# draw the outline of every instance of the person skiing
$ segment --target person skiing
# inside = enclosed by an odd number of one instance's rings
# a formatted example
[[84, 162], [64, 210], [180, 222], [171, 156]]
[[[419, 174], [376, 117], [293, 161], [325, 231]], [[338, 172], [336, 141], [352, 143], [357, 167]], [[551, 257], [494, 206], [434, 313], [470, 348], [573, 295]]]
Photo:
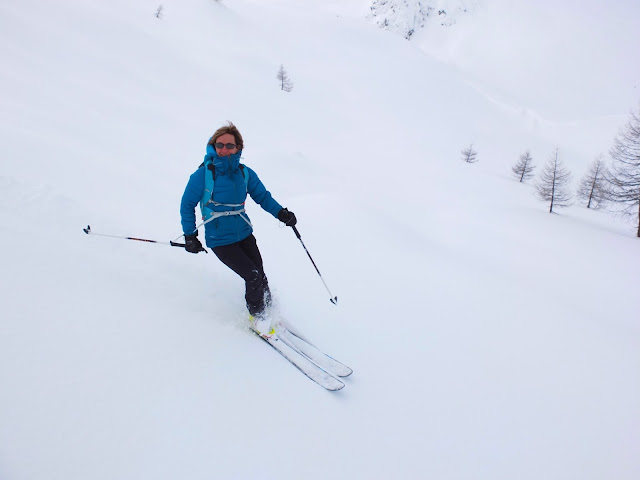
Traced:
[[205, 243], [223, 263], [245, 280], [245, 298], [252, 328], [264, 336], [273, 335], [273, 329], [265, 311], [271, 303], [271, 293], [263, 267], [263, 263], [250, 220], [244, 208], [247, 194], [265, 210], [287, 226], [292, 227], [298, 222], [294, 213], [283, 207], [275, 200], [252, 169], [240, 163], [244, 145], [242, 136], [235, 125], [230, 122], [217, 130], [208, 141], [203, 164], [190, 176], [182, 198], [180, 208], [182, 230], [185, 238], [185, 251], [196, 254], [205, 250], [198, 238], [195, 209], [199, 202], [205, 227]]

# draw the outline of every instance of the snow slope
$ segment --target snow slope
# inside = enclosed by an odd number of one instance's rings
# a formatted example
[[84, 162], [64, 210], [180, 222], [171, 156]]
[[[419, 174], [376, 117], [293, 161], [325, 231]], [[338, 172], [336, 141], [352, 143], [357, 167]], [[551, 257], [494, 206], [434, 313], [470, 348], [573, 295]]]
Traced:
[[640, 95], [640, 65], [633, 61], [635, 47], [640, 41], [640, 2], [618, 0], [604, 4], [594, 0], [582, 1], [470, 0], [377, 0], [372, 2], [368, 17], [378, 25], [403, 36], [412, 29], [411, 43], [431, 56], [459, 69], [471, 84], [501, 108], [511, 111], [522, 119], [535, 134], [562, 145], [569, 141], [581, 145], [583, 154], [592, 151], [606, 152], [611, 137], [625, 121], [630, 106], [636, 106]]
[[[640, 328], [637, 311], [638, 243], [632, 226], [577, 206], [550, 216], [529, 187], [510, 178], [510, 167], [527, 147], [539, 166], [557, 144], [578, 178], [596, 153], [589, 130], [549, 138], [515, 110], [500, 105], [471, 85], [465, 75], [367, 22], [356, 3], [276, 0], [164, 1], [164, 18], [154, 18], [157, 2], [70, 0], [55, 5], [38, 0], [0, 1], [2, 144], [0, 196], [2, 318], [0, 332], [0, 479], [248, 479], [252, 478], [635, 479], [640, 473]], [[334, 307], [295, 236], [252, 203], [248, 206], [280, 314], [314, 343], [355, 369], [345, 389], [336, 394], [324, 392], [246, 331], [242, 281], [210, 255], [189, 255], [177, 248], [87, 236], [80, 229], [90, 223], [96, 232], [169, 240], [180, 235], [178, 204], [189, 174], [200, 164], [208, 136], [227, 119], [236, 122], [245, 137], [245, 158], [278, 200], [297, 214], [302, 237], [339, 302]], [[292, 93], [279, 92], [275, 74], [283, 63], [295, 84]], [[479, 149], [479, 164], [463, 165], [459, 151], [473, 141]], [[613, 112], [624, 120], [629, 104]]]

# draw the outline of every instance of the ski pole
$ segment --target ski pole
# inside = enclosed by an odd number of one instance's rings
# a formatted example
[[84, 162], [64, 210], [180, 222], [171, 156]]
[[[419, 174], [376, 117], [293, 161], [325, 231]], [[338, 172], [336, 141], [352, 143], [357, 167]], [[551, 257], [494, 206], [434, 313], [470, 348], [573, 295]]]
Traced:
[[[108, 234], [96, 233], [92, 231], [90, 225], [87, 225], [87, 228], [83, 228], [83, 231], [88, 234], [106, 237], [122, 239], [138, 241], [158, 244], [184, 248], [186, 244], [182, 243], [178, 243], [173, 241], [165, 242], [147, 239], [126, 236], [122, 236], [112, 235]], [[205, 253], [208, 253], [204, 248]]]
[[295, 226], [291, 226], [294, 232], [310, 259], [315, 269], [323, 283], [326, 289], [330, 296], [330, 300], [335, 306], [337, 303], [337, 296], [333, 296], [315, 263], [308, 250], [301, 238], [300, 234]]

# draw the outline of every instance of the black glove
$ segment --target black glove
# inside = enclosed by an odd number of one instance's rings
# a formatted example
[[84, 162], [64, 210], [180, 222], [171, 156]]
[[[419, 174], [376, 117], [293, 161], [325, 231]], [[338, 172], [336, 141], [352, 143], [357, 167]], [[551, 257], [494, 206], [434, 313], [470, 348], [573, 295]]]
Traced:
[[196, 254], [201, 251], [205, 251], [201, 243], [197, 237], [197, 233], [190, 235], [185, 235], [185, 249], [187, 252]]
[[292, 227], [296, 225], [297, 221], [297, 220], [294, 213], [287, 210], [289, 209], [285, 208], [282, 208], [278, 213], [277, 218], [287, 226]]

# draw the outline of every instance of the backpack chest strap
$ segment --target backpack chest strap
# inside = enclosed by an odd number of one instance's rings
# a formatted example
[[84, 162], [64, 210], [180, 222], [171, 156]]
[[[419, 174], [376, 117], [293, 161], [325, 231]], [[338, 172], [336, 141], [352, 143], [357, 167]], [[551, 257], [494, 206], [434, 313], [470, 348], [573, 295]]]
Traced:
[[203, 222], [197, 226], [196, 231], [200, 227], [218, 218], [226, 216], [239, 215], [247, 224], [253, 228], [251, 224], [246, 215], [242, 215], [245, 213], [245, 209], [244, 208], [237, 210], [226, 211], [220, 212], [213, 212], [205, 219], [203, 216]]

